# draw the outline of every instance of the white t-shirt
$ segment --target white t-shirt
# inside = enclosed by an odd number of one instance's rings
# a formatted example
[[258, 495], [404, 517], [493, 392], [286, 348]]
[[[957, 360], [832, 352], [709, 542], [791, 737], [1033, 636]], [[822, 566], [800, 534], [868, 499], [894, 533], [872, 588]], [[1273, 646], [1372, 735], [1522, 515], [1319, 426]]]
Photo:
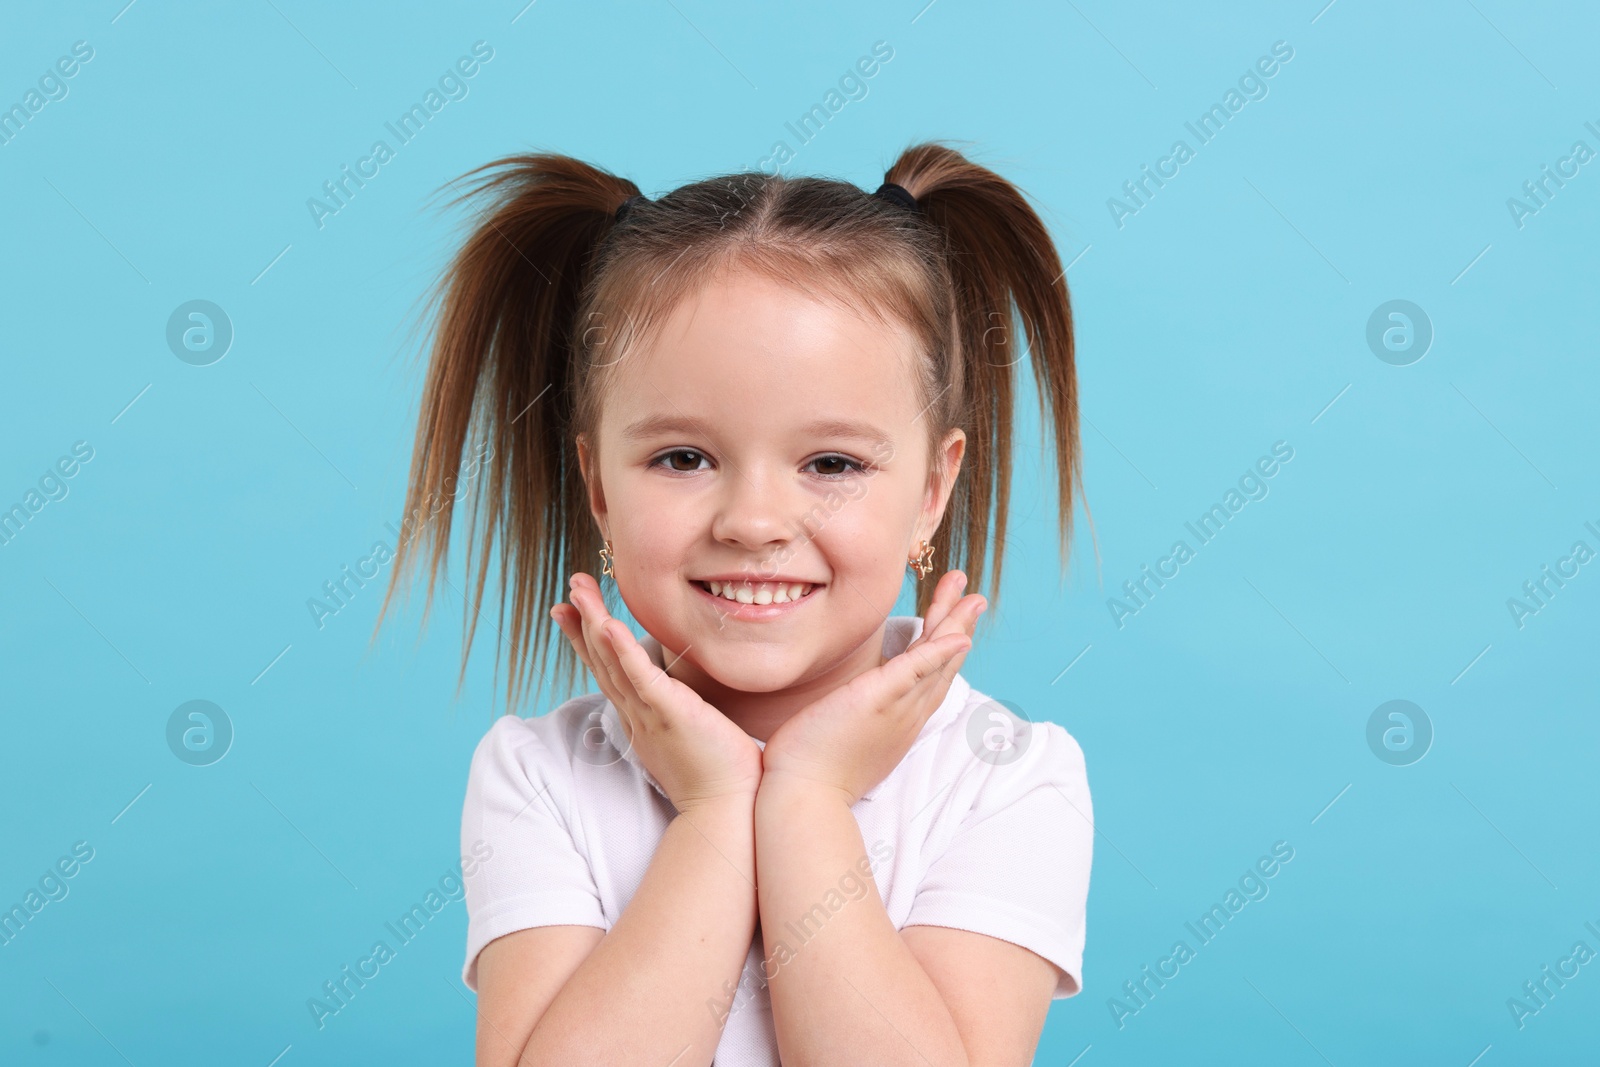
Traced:
[[[1046, 721], [1030, 723], [971, 687], [959, 673], [901, 762], [853, 806], [884, 908], [896, 927], [932, 925], [978, 932], [1026, 947], [1061, 968], [1053, 1000], [1079, 993], [1093, 837], [1092, 808], [1081, 747], [1061, 725]], [[487, 856], [465, 880], [469, 924], [463, 981], [476, 992], [476, 956], [491, 940], [525, 928], [572, 924], [611, 929], [632, 898], [676, 809], [629, 745], [614, 706], [597, 692], [569, 700], [544, 717], [500, 717], [480, 742], [472, 759], [462, 821], [462, 856]], [[714, 1061], [723, 1067], [778, 1067], [777, 1047], [757, 930]], [[884, 654], [897, 655], [922, 631], [920, 616], [893, 616], [885, 627]], [[639, 640], [658, 665], [664, 663], [659, 642], [645, 633]]]

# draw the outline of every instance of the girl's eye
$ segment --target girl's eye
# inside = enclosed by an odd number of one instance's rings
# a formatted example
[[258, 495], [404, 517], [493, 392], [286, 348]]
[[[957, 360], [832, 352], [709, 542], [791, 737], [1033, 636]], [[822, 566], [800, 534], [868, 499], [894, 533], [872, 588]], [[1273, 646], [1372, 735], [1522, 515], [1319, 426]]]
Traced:
[[[823, 478], [836, 479], [866, 471], [866, 465], [845, 455], [829, 454], [817, 458], [806, 464], [807, 468], [817, 467], [816, 473]], [[701, 461], [709, 461], [704, 453], [690, 449], [678, 449], [659, 455], [649, 462], [648, 467], [659, 467], [677, 473], [691, 473], [701, 469]]]
[[835, 454], [815, 458], [808, 466], [818, 466], [827, 469], [819, 469], [817, 473], [828, 478], [836, 478], [843, 477], [851, 473], [862, 473], [865, 469], [863, 464], [846, 456]]
[[[700, 468], [695, 461], [705, 458], [703, 453], [694, 450], [684, 449], [678, 449], [661, 455], [652, 460], [648, 466], [654, 467], [662, 465], [664, 461], [667, 469], [681, 473], [689, 473]], [[691, 462], [689, 466], [680, 466], [675, 462], [686, 458]]]

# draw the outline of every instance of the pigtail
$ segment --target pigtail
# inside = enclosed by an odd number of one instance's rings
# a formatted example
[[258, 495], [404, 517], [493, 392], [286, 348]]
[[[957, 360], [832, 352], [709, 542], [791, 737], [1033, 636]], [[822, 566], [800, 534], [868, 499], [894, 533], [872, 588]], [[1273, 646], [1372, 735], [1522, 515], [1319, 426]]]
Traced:
[[[640, 191], [633, 183], [563, 155], [535, 154], [508, 157], [475, 169], [462, 177], [493, 171], [451, 202], [487, 200], [474, 210], [478, 224], [436, 286], [428, 305], [442, 304], [423, 396], [396, 559], [379, 621], [418, 561], [428, 577], [424, 621], [432, 604], [435, 580], [441, 578], [462, 597], [466, 632], [458, 691], [480, 615], [495, 534], [500, 542], [497, 675], [503, 652], [509, 664], [508, 711], [534, 673], [543, 678], [552, 621], [541, 607], [565, 598], [564, 574], [592, 567], [595, 533], [572, 437], [574, 318], [599, 245], [614, 228], [616, 208]], [[455, 505], [463, 496], [469, 501], [465, 590], [456, 590], [447, 575], [447, 555]], [[576, 658], [562, 645], [561, 680], [571, 683]]]
[[[959, 355], [947, 364], [944, 397], [942, 426], [960, 426], [969, 436], [962, 471], [947, 506], [946, 535], [935, 540], [935, 575], [959, 563], [968, 572], [971, 590], [979, 589], [986, 561], [991, 568], [985, 591], [993, 604], [1000, 588], [1010, 495], [1015, 379], [1013, 368], [1023, 357], [1015, 324], [1020, 321], [1038, 388], [1041, 422], [1053, 439], [1059, 511], [1060, 557], [1063, 572], [1070, 542], [1074, 501], [1081, 495], [1081, 467], [1072, 314], [1063, 266], [1044, 222], [1012, 183], [939, 143], [924, 143], [905, 150], [884, 178], [909, 190], [925, 219], [942, 233], [954, 297], [954, 327]], [[925, 615], [931, 600], [932, 581], [918, 589], [918, 614]], [[992, 561], [986, 559], [992, 511], [994, 528]]]

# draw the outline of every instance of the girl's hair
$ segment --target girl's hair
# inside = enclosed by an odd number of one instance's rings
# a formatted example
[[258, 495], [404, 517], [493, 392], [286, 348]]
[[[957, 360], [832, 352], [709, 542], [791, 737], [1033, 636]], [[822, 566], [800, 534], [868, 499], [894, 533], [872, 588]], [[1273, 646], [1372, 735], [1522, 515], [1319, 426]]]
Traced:
[[[617, 223], [617, 209], [640, 192], [634, 183], [567, 156], [541, 153], [507, 157], [467, 173], [491, 172], [450, 203], [485, 198], [477, 225], [432, 293], [443, 305], [421, 405], [403, 523], [383, 612], [421, 555], [428, 575], [424, 620], [447, 553], [455, 502], [469, 498], [463, 679], [497, 534], [499, 542], [500, 632], [509, 661], [508, 711], [534, 673], [544, 678], [553, 626], [547, 609], [566, 596], [565, 577], [579, 570], [594, 572], [600, 543], [577, 460], [576, 434], [592, 434], [616, 367], [648, 341], [678, 303], [731, 269], [758, 273], [913, 331], [923, 356], [913, 385], [926, 427], [930, 461], [943, 434], [959, 426], [969, 442], [946, 512], [949, 535], [933, 538], [934, 575], [960, 566], [979, 590], [989, 563], [988, 597], [998, 600], [1010, 493], [1015, 365], [1022, 358], [1015, 322], [1020, 319], [1038, 388], [1042, 422], [1054, 439], [1063, 574], [1081, 477], [1072, 319], [1064, 269], [1046, 227], [1015, 185], [942, 143], [922, 143], [906, 149], [884, 176], [916, 197], [916, 212], [843, 181], [745, 172], [692, 182], [654, 201], [636, 201]], [[558, 679], [569, 686], [579, 661], [563, 639], [558, 646]], [[926, 615], [934, 581], [917, 586], [917, 614]]]

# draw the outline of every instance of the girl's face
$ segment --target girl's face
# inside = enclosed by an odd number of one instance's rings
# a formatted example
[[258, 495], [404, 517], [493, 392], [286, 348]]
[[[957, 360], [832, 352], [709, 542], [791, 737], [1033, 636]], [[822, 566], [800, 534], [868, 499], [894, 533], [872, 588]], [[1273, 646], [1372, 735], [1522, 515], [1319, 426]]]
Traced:
[[[964, 433], [952, 429], [940, 446], [937, 473], [927, 466], [927, 427], [910, 373], [917, 355], [912, 335], [752, 273], [735, 273], [684, 300], [652, 343], [627, 358], [605, 399], [596, 433], [598, 453], [580, 436], [580, 458], [594, 516], [611, 543], [617, 587], [634, 618], [663, 645], [671, 673], [760, 738], [804, 704], [882, 662], [881, 638], [921, 539], [933, 540], [964, 451]], [[711, 583], [731, 585], [734, 599], [712, 592]], [[798, 584], [810, 590], [786, 603]]]

